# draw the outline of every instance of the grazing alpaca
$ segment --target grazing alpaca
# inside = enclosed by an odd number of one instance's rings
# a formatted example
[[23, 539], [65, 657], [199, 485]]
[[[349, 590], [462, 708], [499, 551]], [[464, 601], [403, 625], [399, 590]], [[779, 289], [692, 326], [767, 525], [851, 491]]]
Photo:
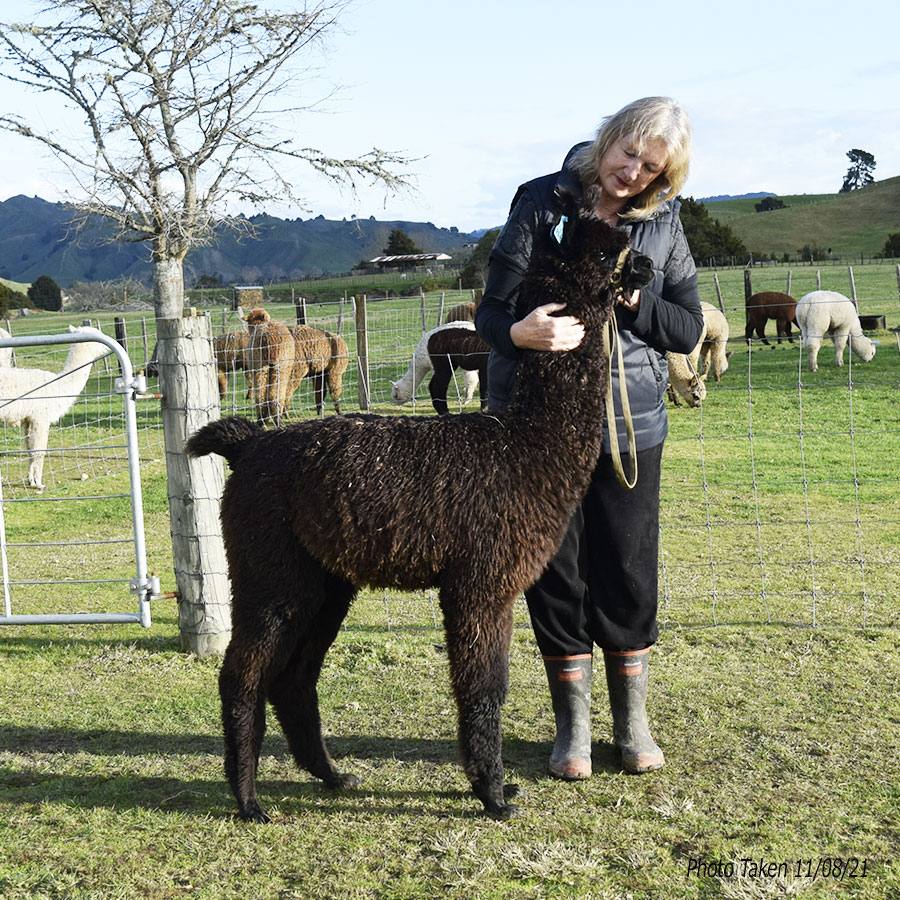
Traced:
[[667, 387], [667, 394], [672, 403], [676, 406], [682, 406], [682, 399], [691, 407], [699, 407], [706, 396], [705, 380], [700, 376], [699, 363], [700, 354], [707, 328], [704, 319], [704, 326], [698, 343], [689, 354], [681, 354], [670, 351], [666, 352], [669, 380]]
[[[192, 457], [218, 452], [233, 469], [223, 495], [221, 514], [232, 588], [233, 633], [220, 673], [226, 773], [244, 819], [268, 822], [256, 794], [256, 774], [264, 731], [266, 699], [273, 704], [296, 763], [332, 787], [356, 786], [357, 777], [337, 771], [322, 738], [316, 687], [323, 660], [360, 585], [439, 588], [465, 773], [489, 816], [505, 820], [518, 811], [508, 800], [516, 788], [504, 785], [499, 714], [508, 686], [508, 654], [515, 599], [537, 579], [559, 544], [577, 504], [582, 499], [601, 452], [608, 365], [602, 342], [616, 296], [611, 276], [627, 236], [588, 213], [572, 208], [562, 249], [547, 232], [537, 239], [519, 298], [522, 311], [553, 301], [566, 303], [565, 313], [580, 318], [586, 327], [582, 345], [567, 353], [523, 351], [514, 398], [503, 413], [405, 417], [345, 416], [307, 421], [269, 432], [236, 416], [203, 426], [184, 447]], [[651, 260], [633, 253], [621, 264], [621, 289], [627, 294], [651, 278]]]
[[247, 355], [249, 336], [247, 331], [235, 331], [220, 334], [215, 337], [213, 343], [214, 357], [216, 362], [218, 386], [220, 397], [226, 395], [229, 374], [247, 368]]
[[474, 321], [476, 306], [474, 302], [468, 301], [453, 307], [446, 315], [444, 322], [449, 323], [464, 321]]
[[447, 390], [456, 368], [477, 372], [482, 412], [487, 409], [487, 364], [491, 348], [476, 332], [469, 328], [455, 327], [435, 331], [427, 342], [429, 359], [434, 372], [429, 384], [429, 391], [435, 411], [443, 415], [448, 415]]
[[[48, 443], [50, 425], [56, 423], [72, 407], [87, 383], [94, 362], [111, 351], [105, 345], [91, 341], [72, 343], [61, 373], [25, 367], [0, 367], [0, 420], [7, 425], [23, 427], [25, 444], [29, 457], [27, 485], [39, 489], [45, 488], [42, 479], [44, 459]], [[98, 330], [87, 326], [70, 326], [69, 332], [99, 334]]]
[[288, 394], [288, 403], [304, 377], [311, 375], [314, 380], [314, 390], [316, 410], [319, 415], [323, 414], [326, 383], [336, 412], [340, 413], [340, 399], [342, 391], [342, 378], [349, 361], [349, 352], [346, 342], [339, 336], [308, 325], [298, 325], [290, 329], [295, 341], [295, 361], [291, 376]]
[[835, 352], [835, 364], [842, 367], [844, 351], [849, 341], [852, 352], [863, 362], [871, 361], [876, 351], [876, 344], [863, 334], [855, 306], [849, 298], [837, 292], [817, 290], [806, 294], [797, 303], [796, 318], [800, 328], [802, 341], [807, 353], [809, 369], [813, 372], [817, 371], [817, 360], [820, 347], [825, 335], [831, 335]]
[[699, 356], [700, 377], [705, 380], [711, 372], [715, 381], [719, 382], [723, 374], [728, 368], [728, 360], [731, 354], [727, 349], [727, 342], [729, 338], [729, 325], [724, 315], [717, 307], [705, 302], [700, 302], [704, 319], [705, 333], [701, 341]]
[[765, 345], [769, 343], [765, 336], [765, 327], [768, 319], [775, 319], [779, 344], [786, 338], [789, 342], [793, 342], [791, 323], [796, 323], [796, 301], [788, 294], [770, 291], [755, 293], [749, 298], [746, 305], [746, 320], [745, 339], [750, 340], [754, 330]]
[[258, 421], [262, 424], [274, 421], [279, 427], [289, 402], [289, 392], [295, 360], [295, 342], [290, 330], [283, 324], [270, 320], [269, 313], [262, 309], [254, 309], [246, 316], [249, 332], [245, 368], [249, 368], [249, 378], [252, 394], [256, 404]]
[[[428, 373], [434, 371], [429, 351], [429, 343], [434, 336], [444, 330], [465, 328], [475, 333], [475, 327], [473, 322], [458, 321], [453, 323], [446, 323], [431, 330], [422, 336], [414, 353], [413, 359], [405, 374], [397, 381], [392, 383], [392, 399], [398, 403], [406, 403], [412, 399], [420, 383]], [[465, 369], [464, 374], [465, 393], [463, 403], [468, 404], [472, 400], [478, 381], [478, 371]]]

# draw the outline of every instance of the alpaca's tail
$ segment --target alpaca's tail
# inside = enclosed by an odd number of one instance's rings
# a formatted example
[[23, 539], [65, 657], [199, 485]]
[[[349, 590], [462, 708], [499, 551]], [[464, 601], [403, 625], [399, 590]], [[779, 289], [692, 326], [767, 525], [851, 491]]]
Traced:
[[241, 455], [247, 440], [266, 432], [261, 426], [242, 417], [233, 416], [224, 418], [206, 425], [196, 432], [185, 444], [184, 451], [187, 455], [195, 458], [213, 453], [223, 456], [233, 468]]

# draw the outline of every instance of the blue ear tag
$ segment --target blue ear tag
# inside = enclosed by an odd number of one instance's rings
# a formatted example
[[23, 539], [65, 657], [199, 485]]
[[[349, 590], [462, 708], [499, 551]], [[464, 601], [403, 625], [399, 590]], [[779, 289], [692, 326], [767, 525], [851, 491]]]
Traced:
[[557, 243], [561, 244], [563, 239], [564, 227], [567, 221], [567, 216], [562, 215], [560, 220], [556, 226], [552, 230], [552, 235], [557, 242]]

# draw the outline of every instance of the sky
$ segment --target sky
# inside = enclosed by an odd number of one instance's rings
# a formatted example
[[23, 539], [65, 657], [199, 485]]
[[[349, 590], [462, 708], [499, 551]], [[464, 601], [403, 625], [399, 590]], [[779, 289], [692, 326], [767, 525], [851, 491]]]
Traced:
[[[846, 152], [857, 147], [875, 155], [875, 180], [900, 175], [900, 57], [900, 7], [895, 0], [874, 0], [860, 7], [795, 0], [760, 0], [748, 6], [713, 5], [706, 0], [607, 2], [603, 0], [466, 0], [432, 5], [411, 0], [355, 0], [343, 14], [313, 79], [297, 79], [297, 103], [328, 97], [320, 108], [305, 113], [295, 121], [294, 141], [336, 157], [354, 157], [376, 147], [406, 156], [415, 189], [395, 197], [362, 185], [354, 197], [301, 168], [287, 174], [305, 200], [305, 205], [271, 204], [265, 211], [286, 218], [369, 218], [426, 222], [467, 231], [502, 225], [518, 184], [558, 168], [572, 144], [592, 137], [601, 120], [637, 97], [669, 95], [686, 107], [692, 119], [694, 156], [684, 195], [697, 197], [765, 191], [784, 194], [837, 192], [850, 164]], [[19, 194], [59, 200], [67, 184], [63, 170], [28, 140], [0, 132], [0, 201]], [[21, 88], [0, 79], [0, 109], [54, 122], [54, 109], [45, 96], [26, 96]], [[39, 5], [28, 0], [4, 0], [1, 21], [30, 21]]]

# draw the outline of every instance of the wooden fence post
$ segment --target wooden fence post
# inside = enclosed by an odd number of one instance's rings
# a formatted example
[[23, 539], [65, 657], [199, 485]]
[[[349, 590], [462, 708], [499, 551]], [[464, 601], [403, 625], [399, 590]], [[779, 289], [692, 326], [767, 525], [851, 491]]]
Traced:
[[295, 313], [296, 317], [296, 324], [305, 325], [307, 321], [306, 304], [305, 297], [301, 297], [294, 300]]
[[444, 314], [445, 296], [445, 292], [442, 291], [440, 295], [438, 314], [437, 318], [436, 325], [440, 325], [442, 322]]
[[422, 331], [424, 332], [428, 330], [427, 326], [426, 317], [426, 300], [424, 290], [420, 290], [421, 321], [422, 327]]
[[191, 460], [183, 452], [184, 443], [198, 428], [219, 417], [220, 410], [209, 318], [202, 315], [157, 320], [159, 384], [162, 395], [162, 413], [168, 482], [168, 494], [175, 575], [178, 594], [178, 617], [182, 648], [202, 657], [223, 653], [231, 637], [230, 591], [219, 517], [219, 505], [224, 483], [223, 460], [213, 455]]
[[723, 298], [717, 272], [714, 272], [714, 281], [720, 310], [724, 313], [724, 309]]
[[816, 273], [816, 289], [821, 291], [821, 270], [817, 268]]
[[358, 391], [360, 408], [368, 412], [370, 406], [368, 347], [366, 295], [362, 295], [356, 298], [355, 307], [355, 313], [357, 344], [357, 352], [359, 384]]
[[792, 273], [791, 269], [787, 269], [786, 286], [785, 294], [790, 295], [791, 293], [791, 287]]
[[851, 292], [851, 298], [858, 315], [858, 306], [854, 275], [852, 266], [848, 266], [848, 270]]

